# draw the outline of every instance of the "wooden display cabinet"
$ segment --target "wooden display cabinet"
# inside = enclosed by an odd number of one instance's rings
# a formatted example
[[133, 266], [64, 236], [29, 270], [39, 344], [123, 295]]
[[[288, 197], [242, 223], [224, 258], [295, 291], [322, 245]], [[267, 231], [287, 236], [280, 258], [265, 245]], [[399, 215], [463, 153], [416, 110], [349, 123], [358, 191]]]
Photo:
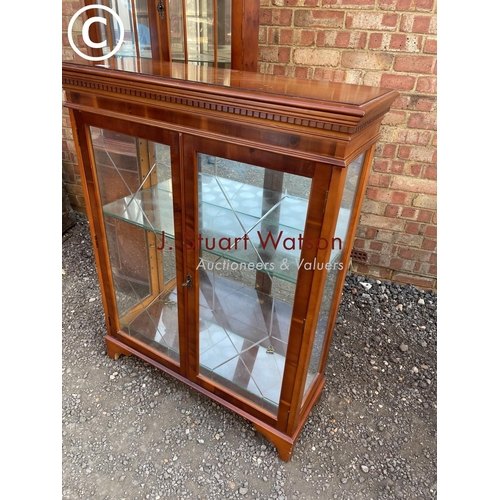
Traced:
[[[257, 72], [258, 54], [259, 10], [260, 6], [259, 0], [132, 0], [125, 2], [121, 0], [84, 0], [87, 7], [102, 5], [109, 7], [119, 16], [123, 23], [125, 43], [107, 62], [113, 68], [117, 59], [132, 57], [167, 62], [180, 62]], [[103, 47], [88, 48], [92, 57], [101, 57], [115, 48], [120, 36], [119, 27], [110, 13], [98, 8], [86, 10], [87, 21], [96, 15], [105, 17], [106, 23], [92, 22], [89, 27], [90, 39], [97, 44], [104, 43]]]
[[63, 64], [63, 85], [72, 121], [101, 288], [108, 333], [105, 338], [109, 357], [134, 354], [251, 421], [256, 429], [276, 445], [280, 457], [288, 462], [299, 434], [324, 386], [326, 361], [360, 210], [381, 122], [397, 94], [393, 90], [280, 77], [190, 65], [141, 61], [140, 72], [134, 59], [123, 59], [120, 69], [69, 62]]

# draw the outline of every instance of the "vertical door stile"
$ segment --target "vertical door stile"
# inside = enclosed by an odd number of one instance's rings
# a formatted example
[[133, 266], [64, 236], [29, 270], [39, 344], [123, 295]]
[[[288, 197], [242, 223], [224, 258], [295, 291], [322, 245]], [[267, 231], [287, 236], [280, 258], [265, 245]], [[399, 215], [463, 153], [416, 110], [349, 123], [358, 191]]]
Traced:
[[187, 326], [188, 311], [186, 290], [180, 285], [183, 283], [186, 272], [186, 256], [184, 250], [185, 246], [184, 243], [185, 221], [183, 208], [185, 201], [183, 178], [182, 134], [176, 134], [171, 142], [172, 191], [173, 195], [174, 228], [175, 234], [176, 276], [178, 301], [179, 349], [179, 357], [180, 371], [181, 375], [186, 376], [186, 366], [187, 344], [185, 333]]
[[181, 166], [180, 176], [183, 180], [183, 214], [184, 212], [182, 239], [182, 252], [184, 264], [181, 284], [185, 283], [189, 274], [191, 278], [191, 287], [186, 286], [182, 287], [182, 295], [185, 306], [185, 327], [180, 333], [186, 350], [185, 363], [186, 377], [195, 382], [199, 372], [198, 360], [199, 356], [198, 340], [199, 302], [198, 291], [199, 285], [197, 269], [198, 259], [198, 244], [197, 240], [198, 230], [198, 195], [196, 157], [191, 136], [179, 133]]
[[[152, 59], [156, 61], [171, 61], [171, 48], [169, 6], [169, 2], [164, 0], [160, 4], [159, 0], [147, 0], [148, 10], [148, 18], [150, 32], [151, 42]], [[157, 7], [162, 7], [164, 14], [162, 17]]]

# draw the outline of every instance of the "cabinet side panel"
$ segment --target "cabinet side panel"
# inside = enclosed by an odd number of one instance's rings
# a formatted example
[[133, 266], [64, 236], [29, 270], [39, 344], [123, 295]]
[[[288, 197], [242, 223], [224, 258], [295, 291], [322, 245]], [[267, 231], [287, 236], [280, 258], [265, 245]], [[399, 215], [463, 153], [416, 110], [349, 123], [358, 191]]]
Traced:
[[364, 155], [362, 165], [359, 174], [359, 178], [352, 207], [352, 211], [345, 241], [343, 247], [343, 252], [341, 260], [343, 265], [338, 275], [332, 302], [330, 308], [325, 302], [324, 317], [321, 321], [322, 323], [326, 317], [326, 311], [329, 311], [328, 322], [324, 328], [325, 334], [323, 347], [317, 370], [320, 373], [324, 373], [328, 357], [330, 344], [332, 339], [336, 317], [342, 294], [342, 290], [344, 283], [350, 260], [350, 255], [353, 245], [362, 205], [375, 149], [375, 144], [368, 149]]
[[[302, 403], [306, 401], [307, 395], [312, 386], [312, 382], [318, 374], [323, 352], [329, 349], [325, 341], [327, 337], [329, 320], [332, 304], [337, 288], [337, 284], [345, 265], [344, 255], [346, 251], [348, 231], [352, 223], [353, 212], [360, 181], [365, 152], [347, 166], [346, 178], [344, 183], [335, 231], [331, 240], [332, 250], [326, 271], [327, 272], [314, 336], [314, 340], [308, 366], [306, 383]], [[339, 283], [340, 289], [343, 283]]]

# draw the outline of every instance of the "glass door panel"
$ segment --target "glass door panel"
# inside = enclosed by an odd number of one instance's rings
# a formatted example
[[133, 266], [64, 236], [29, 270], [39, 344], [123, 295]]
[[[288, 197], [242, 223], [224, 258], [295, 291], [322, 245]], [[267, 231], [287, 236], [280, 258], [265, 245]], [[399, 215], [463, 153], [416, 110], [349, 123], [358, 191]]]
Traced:
[[[148, 0], [85, 0], [85, 6], [99, 5], [111, 8], [116, 15], [102, 9], [90, 9], [87, 13], [87, 20], [94, 16], [105, 18], [106, 22], [92, 22], [89, 27], [89, 37], [92, 44], [92, 56], [99, 57], [113, 53], [110, 63], [113, 67], [120, 60], [134, 58], [139, 59], [136, 63], [140, 68], [140, 59], [155, 59], [180, 62], [222, 68], [231, 68], [233, 0], [156, 0], [153, 4]], [[247, 51], [253, 54], [257, 51], [257, 41], [258, 23], [253, 22], [254, 31], [239, 35]], [[244, 6], [238, 5], [238, 16], [245, 15], [246, 19], [252, 18], [256, 22], [258, 15], [258, 0], [240, 0], [246, 2]], [[243, 20], [237, 19], [235, 25], [243, 24]], [[123, 31], [118, 21], [118, 16], [123, 24]], [[121, 61], [120, 67], [129, 63]], [[117, 51], [112, 51], [121, 43]], [[239, 40], [237, 32], [234, 39]]]
[[202, 65], [229, 68], [231, 61], [231, 0], [170, 0], [167, 4], [170, 31], [172, 60], [177, 61]]
[[114, 56], [116, 58], [128, 58], [132, 57], [152, 59], [151, 42], [151, 35], [149, 25], [148, 0], [92, 0], [92, 2], [87, 0], [86, 5], [103, 5], [112, 9], [123, 23], [123, 34], [116, 16], [111, 14], [107, 11], [96, 9], [97, 15], [106, 19], [106, 23], [98, 22], [92, 23], [98, 31], [98, 35], [97, 40], [94, 40], [102, 51], [102, 55], [109, 54], [118, 44], [122, 35], [123, 37], [123, 42], [121, 46]]
[[171, 165], [169, 146], [98, 128], [91, 127], [92, 144], [102, 206], [117, 308], [121, 331], [138, 339], [174, 360], [179, 362], [179, 350], [175, 242]]
[[276, 414], [279, 403], [299, 262], [312, 179], [199, 153], [198, 158], [199, 233], [198, 238], [200, 252], [197, 269], [200, 286], [199, 361], [201, 374]]

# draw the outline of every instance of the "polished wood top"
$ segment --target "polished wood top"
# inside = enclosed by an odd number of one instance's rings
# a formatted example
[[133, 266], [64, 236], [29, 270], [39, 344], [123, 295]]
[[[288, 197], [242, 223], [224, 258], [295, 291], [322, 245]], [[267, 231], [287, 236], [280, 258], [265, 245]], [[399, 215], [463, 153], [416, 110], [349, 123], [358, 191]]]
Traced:
[[117, 80], [158, 84], [165, 88], [175, 88], [187, 90], [199, 91], [216, 96], [231, 96], [265, 103], [278, 104], [312, 110], [342, 114], [362, 119], [375, 108], [388, 108], [398, 94], [390, 89], [270, 75], [188, 64], [159, 62], [145, 59], [121, 58], [109, 63], [96, 64], [89, 61], [63, 62], [63, 76], [76, 72], [96, 77], [112, 77]]

